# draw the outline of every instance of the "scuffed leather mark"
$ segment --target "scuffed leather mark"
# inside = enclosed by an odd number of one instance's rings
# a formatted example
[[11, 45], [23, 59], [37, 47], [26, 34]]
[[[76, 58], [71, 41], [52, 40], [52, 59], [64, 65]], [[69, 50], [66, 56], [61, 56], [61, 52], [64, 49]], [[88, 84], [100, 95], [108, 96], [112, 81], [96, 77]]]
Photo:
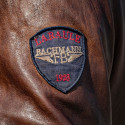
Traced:
[[20, 8], [22, 13], [23, 13], [26, 20], [28, 24], [33, 26], [38, 27], [42, 24], [41, 23], [44, 25], [45, 23], [46, 25], [48, 21], [47, 19], [49, 15], [45, 9], [46, 7], [46, 0], [41, 0], [43, 1], [39, 0], [35, 1], [37, 0], [29, 0], [31, 1], [26, 0], [22, 0], [20, 3]]

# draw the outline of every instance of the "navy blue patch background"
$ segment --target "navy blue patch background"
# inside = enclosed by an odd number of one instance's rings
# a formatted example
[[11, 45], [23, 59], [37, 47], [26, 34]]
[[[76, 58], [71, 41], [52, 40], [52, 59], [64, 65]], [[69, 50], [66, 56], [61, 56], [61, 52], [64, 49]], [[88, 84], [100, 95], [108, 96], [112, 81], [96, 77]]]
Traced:
[[[30, 39], [30, 43], [32, 58], [35, 65], [40, 74], [42, 75], [47, 82], [59, 90], [65, 93], [71, 89], [78, 81], [82, 73], [84, 67], [85, 59], [85, 39], [84, 35], [80, 32], [74, 29], [65, 27], [50, 27], [52, 28], [47, 28], [43, 30], [42, 30], [35, 35]], [[45, 49], [49, 47], [59, 47], [57, 46], [61, 47], [66, 46], [64, 47], [71, 46], [81, 46], [82, 48], [83, 55], [71, 62], [63, 63], [65, 64], [58, 63], [60, 64], [52, 64], [49, 62], [38, 59], [34, 57], [36, 54], [36, 49], [40, 49], [45, 48]], [[45, 35], [47, 39], [49, 39], [48, 32], [54, 32], [54, 36], [56, 36], [56, 32], [59, 31], [62, 37], [63, 35], [62, 31], [68, 31], [73, 33], [72, 38], [75, 38], [76, 34], [80, 35], [81, 36], [80, 41], [80, 43], [78, 43], [72, 40], [63, 39], [58, 38], [51, 40], [46, 41], [37, 46], [36, 47], [36, 43], [34, 39], [35, 38], [39, 36], [39, 37], [43, 34]], [[56, 75], [59, 74], [70, 74], [70, 81], [61, 81], [57, 82], [56, 79]], [[66, 36], [67, 38], [67, 33]]]

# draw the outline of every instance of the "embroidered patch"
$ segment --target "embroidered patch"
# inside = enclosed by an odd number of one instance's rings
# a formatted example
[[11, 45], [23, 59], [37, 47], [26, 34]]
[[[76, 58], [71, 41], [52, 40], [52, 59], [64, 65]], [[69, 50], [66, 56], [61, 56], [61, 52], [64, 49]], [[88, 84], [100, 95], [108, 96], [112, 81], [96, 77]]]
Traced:
[[85, 59], [85, 39], [84, 35], [80, 32], [74, 29], [67, 27], [63, 27], [59, 26], [57, 27], [52, 27], [44, 29], [39, 32], [30, 39], [30, 44], [32, 59], [38, 71], [47, 82], [54, 87], [59, 90], [65, 93], [71, 89], [78, 81], [82, 73], [84, 67]]

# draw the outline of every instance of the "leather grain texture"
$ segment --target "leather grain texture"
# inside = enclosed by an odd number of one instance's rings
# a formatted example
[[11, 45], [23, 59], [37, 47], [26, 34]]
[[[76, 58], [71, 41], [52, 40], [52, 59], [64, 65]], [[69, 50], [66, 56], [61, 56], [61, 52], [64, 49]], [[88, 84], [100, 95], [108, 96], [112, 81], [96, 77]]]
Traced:
[[[124, 34], [125, 30], [125, 4], [124, 0], [59, 0], [1, 0], [0, 3], [0, 125], [113, 125], [123, 125], [125, 121], [124, 119], [125, 115], [124, 113], [125, 109], [124, 105], [125, 101], [124, 95], [125, 93], [125, 76], [124, 78], [125, 70], [125, 38]], [[77, 29], [83, 33], [87, 39], [86, 46], [86, 59], [84, 71], [77, 85], [70, 91], [66, 94], [64, 94], [52, 87], [46, 82], [37, 71], [32, 61], [30, 54], [29, 39], [37, 32], [47, 27], [51, 27], [52, 26], [65, 26]]]

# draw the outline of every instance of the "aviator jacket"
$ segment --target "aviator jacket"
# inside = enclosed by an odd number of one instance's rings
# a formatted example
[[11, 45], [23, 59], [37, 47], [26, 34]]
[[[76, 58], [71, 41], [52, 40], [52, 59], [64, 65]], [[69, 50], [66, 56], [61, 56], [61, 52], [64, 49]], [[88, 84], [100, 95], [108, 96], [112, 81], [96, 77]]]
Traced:
[[[125, 0], [0, 0], [0, 125], [125, 125], [125, 99], [124, 97], [125, 93], [125, 17]], [[63, 74], [56, 74], [56, 71], [61, 72], [65, 67], [69, 68], [71, 66], [69, 73]], [[71, 87], [69, 91], [65, 93], [61, 91], [59, 91], [70, 84]], [[56, 83], [60, 83], [60, 90], [51, 81], [56, 79]], [[45, 35], [43, 32], [37, 33], [40, 31], [47, 28], [47, 29]], [[80, 78], [74, 84], [73, 78]], [[35, 43], [29, 44], [32, 37]], [[44, 67], [38, 70], [37, 64]], [[56, 30], [52, 31], [51, 27], [55, 27]], [[85, 43], [80, 43], [80, 39], [81, 38]], [[37, 46], [36, 55], [34, 53], [35, 48]], [[66, 81], [66, 85], [62, 85], [63, 81]], [[42, 38], [37, 38], [33, 35], [39, 36]], [[55, 57], [55, 53], [61, 54]], [[34, 58], [38, 61], [34, 64]], [[43, 54], [45, 58], [39, 57]], [[83, 67], [82, 61], [85, 59]], [[41, 72], [45, 72], [45, 77]], [[50, 77], [49, 82], [46, 77]], [[71, 57], [72, 52], [75, 56]], [[57, 27], [61, 27], [63, 29], [58, 29]], [[79, 60], [81, 61], [73, 62], [75, 60]], [[59, 39], [60, 43], [56, 43]], [[64, 57], [60, 57], [62, 53]], [[64, 27], [69, 27], [68, 30]], [[81, 74], [78, 73], [81, 69]], [[42, 49], [43, 46], [46, 49]], [[74, 72], [75, 74], [71, 77]]]

